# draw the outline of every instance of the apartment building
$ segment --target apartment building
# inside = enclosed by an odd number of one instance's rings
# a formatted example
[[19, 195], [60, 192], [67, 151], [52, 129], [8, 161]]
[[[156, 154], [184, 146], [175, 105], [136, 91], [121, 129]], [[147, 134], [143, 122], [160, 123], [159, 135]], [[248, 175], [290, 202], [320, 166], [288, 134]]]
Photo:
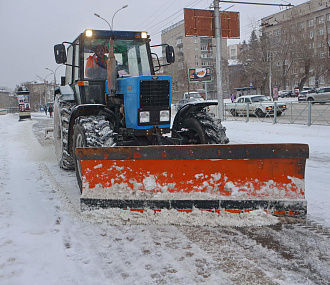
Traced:
[[297, 87], [301, 81], [306, 79], [304, 86], [317, 87], [326, 86], [330, 85], [330, 0], [312, 0], [264, 18], [261, 21], [262, 31], [267, 37], [273, 45], [270, 49], [273, 54], [272, 61], [272, 65], [275, 83], [281, 85], [281, 89], [292, 89]]
[[[193, 91], [206, 92], [209, 99], [213, 98], [217, 98], [216, 89], [216, 75], [215, 60], [216, 56], [215, 39], [207, 37], [185, 37], [184, 20], [182, 20], [167, 28], [162, 31], [161, 36], [163, 44], [168, 44], [174, 47], [176, 58], [175, 63], [164, 68], [164, 74], [172, 76], [173, 82], [173, 99], [178, 100], [182, 98], [184, 92]], [[211, 68], [212, 77], [212, 81], [207, 83], [199, 82], [189, 82], [188, 71], [191, 68]], [[223, 88], [225, 97], [228, 84], [227, 59], [227, 39], [222, 39], [223, 79]]]

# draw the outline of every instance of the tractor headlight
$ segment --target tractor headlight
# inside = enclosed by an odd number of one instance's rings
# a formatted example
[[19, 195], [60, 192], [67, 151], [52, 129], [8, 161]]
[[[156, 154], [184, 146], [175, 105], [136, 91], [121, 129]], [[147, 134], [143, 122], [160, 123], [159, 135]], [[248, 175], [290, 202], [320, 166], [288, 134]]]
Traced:
[[165, 122], [170, 120], [170, 111], [168, 110], [163, 110], [161, 111], [160, 112], [160, 122]]
[[140, 114], [139, 121], [140, 119], [140, 123], [149, 123], [150, 121], [150, 112], [148, 111], [143, 111], [138, 114]]
[[141, 32], [141, 38], [145, 39], [149, 37], [148, 36], [147, 32]]
[[93, 34], [92, 30], [86, 30], [85, 35], [88, 37], [92, 37]]

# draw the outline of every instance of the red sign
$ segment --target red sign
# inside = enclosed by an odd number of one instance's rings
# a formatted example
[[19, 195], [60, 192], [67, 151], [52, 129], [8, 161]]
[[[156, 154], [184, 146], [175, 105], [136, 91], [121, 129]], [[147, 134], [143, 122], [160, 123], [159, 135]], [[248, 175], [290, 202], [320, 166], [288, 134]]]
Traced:
[[[215, 33], [214, 16], [214, 12], [210, 10], [184, 9], [185, 33], [186, 36], [205, 37], [214, 37]], [[239, 16], [239, 12], [220, 12], [221, 22], [221, 32], [223, 38], [240, 38]]]

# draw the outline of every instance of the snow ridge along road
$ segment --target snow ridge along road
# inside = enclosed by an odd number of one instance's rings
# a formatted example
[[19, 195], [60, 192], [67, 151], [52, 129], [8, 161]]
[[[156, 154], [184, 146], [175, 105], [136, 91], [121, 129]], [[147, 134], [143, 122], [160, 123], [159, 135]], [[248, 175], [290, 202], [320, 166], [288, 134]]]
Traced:
[[[73, 171], [63, 171], [56, 164], [51, 135], [45, 137], [45, 128], [51, 126], [53, 120], [40, 113], [34, 113], [31, 120], [18, 122], [18, 116], [11, 114], [0, 116], [0, 145], [1, 153], [0, 178], [0, 284], [171, 284], [330, 284], [330, 239], [328, 213], [326, 207], [329, 195], [325, 191], [324, 185], [329, 165], [329, 151], [322, 144], [330, 145], [328, 129], [285, 125], [280, 128], [276, 125], [233, 122], [226, 123], [228, 136], [237, 143], [255, 142], [256, 133], [262, 132], [261, 143], [273, 140], [310, 143], [311, 157], [307, 165], [307, 197], [310, 207], [310, 217], [319, 223], [293, 224], [275, 224], [269, 221], [267, 227], [259, 214], [260, 224], [241, 227], [233, 226], [195, 226], [156, 224], [131, 224], [132, 217], [123, 214], [115, 219], [111, 218], [112, 212], [100, 211], [80, 213], [79, 191]], [[235, 225], [239, 225], [237, 218], [229, 221]]]

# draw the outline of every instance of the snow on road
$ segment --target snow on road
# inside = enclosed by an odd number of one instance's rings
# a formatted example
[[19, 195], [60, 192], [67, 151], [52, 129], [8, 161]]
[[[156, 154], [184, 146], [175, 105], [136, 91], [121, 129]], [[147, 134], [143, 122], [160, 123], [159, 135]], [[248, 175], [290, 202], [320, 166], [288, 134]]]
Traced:
[[18, 116], [13, 114], [0, 116], [0, 148], [1, 152], [0, 175], [0, 284], [151, 284], [330, 284], [330, 256], [329, 235], [324, 227], [320, 232], [320, 226], [330, 226], [330, 220], [327, 208], [330, 201], [327, 180], [329, 176], [330, 140], [329, 127], [313, 126], [312, 127], [255, 123], [225, 122], [227, 134], [232, 143], [300, 142], [310, 144], [310, 159], [307, 164], [306, 182], [309, 218], [318, 222], [318, 225], [286, 225], [234, 227], [180, 226], [152, 224], [140, 225], [112, 225], [108, 216], [103, 212], [81, 213], [79, 206], [79, 191], [73, 171], [63, 171], [57, 166], [51, 139], [44, 136], [44, 129], [52, 124], [52, 120], [41, 113], [33, 113], [32, 120], [18, 121]]

